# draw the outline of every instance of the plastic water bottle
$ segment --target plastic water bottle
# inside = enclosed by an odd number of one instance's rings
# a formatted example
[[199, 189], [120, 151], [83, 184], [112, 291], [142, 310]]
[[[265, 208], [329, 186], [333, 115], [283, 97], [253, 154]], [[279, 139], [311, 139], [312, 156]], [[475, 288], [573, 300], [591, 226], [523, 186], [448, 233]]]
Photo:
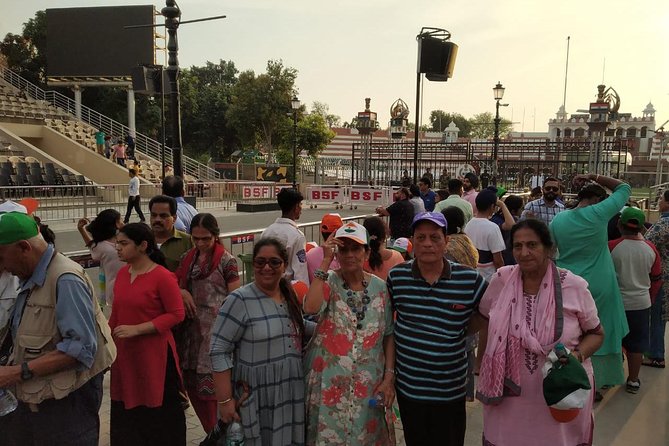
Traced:
[[9, 391], [4, 389], [0, 389], [0, 416], [4, 416], [12, 412], [17, 409], [18, 403], [16, 397]]
[[369, 400], [368, 404], [369, 408], [376, 409], [385, 409], [384, 399], [384, 395], [382, 392], [378, 392], [373, 398]]
[[242, 424], [237, 421], [233, 421], [228, 427], [226, 434], [226, 446], [244, 446], [244, 436]]

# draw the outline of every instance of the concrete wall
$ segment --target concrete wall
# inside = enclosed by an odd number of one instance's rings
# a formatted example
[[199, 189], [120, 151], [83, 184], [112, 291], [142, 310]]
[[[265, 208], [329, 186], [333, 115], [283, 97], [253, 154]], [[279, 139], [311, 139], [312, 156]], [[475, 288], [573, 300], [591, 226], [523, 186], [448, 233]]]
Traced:
[[[22, 138], [29, 144], [37, 148], [42, 152], [57, 160], [69, 170], [78, 172], [98, 184], [126, 184], [128, 180], [128, 173], [127, 169], [103, 157], [52, 129], [42, 125], [3, 123], [2, 127]], [[44, 158], [25, 151], [27, 155], [31, 155], [41, 160]]]

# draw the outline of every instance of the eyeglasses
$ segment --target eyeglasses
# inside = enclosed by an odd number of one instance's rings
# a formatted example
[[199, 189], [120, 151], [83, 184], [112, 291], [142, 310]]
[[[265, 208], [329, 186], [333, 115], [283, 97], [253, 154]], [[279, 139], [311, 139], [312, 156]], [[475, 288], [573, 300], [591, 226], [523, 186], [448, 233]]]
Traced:
[[559, 187], [545, 186], [544, 185], [544, 189], [545, 191], [549, 191], [558, 192], [559, 191]]
[[275, 257], [267, 259], [262, 257], [258, 257], [253, 259], [253, 266], [256, 268], [261, 269], [268, 265], [273, 269], [278, 269], [284, 262], [283, 260]]

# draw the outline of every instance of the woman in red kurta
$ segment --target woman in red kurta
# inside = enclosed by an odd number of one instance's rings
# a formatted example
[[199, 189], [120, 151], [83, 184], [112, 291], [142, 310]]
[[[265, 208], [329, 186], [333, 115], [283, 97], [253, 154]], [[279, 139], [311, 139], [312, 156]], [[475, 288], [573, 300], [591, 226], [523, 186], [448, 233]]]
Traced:
[[111, 445], [185, 445], [186, 439], [185, 417], [180, 396], [183, 387], [175, 344], [171, 328], [184, 319], [184, 306], [175, 276], [162, 266], [164, 258], [157, 247], [152, 232], [146, 224], [134, 223], [124, 226], [119, 232], [116, 243], [119, 258], [128, 263], [118, 273], [115, 284], [111, 318], [109, 322], [118, 351], [118, 356], [111, 369]]

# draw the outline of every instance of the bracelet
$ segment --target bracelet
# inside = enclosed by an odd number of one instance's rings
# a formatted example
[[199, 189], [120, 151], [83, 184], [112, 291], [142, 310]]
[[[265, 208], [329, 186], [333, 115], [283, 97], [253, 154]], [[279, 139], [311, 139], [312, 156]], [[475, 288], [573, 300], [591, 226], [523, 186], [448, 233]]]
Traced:
[[323, 281], [327, 281], [329, 276], [328, 273], [320, 269], [316, 269], [314, 272], [314, 277], [322, 280]]
[[396, 375], [396, 373], [395, 369], [389, 368], [388, 368], [384, 370], [384, 373], [390, 373], [394, 375]]
[[226, 404], [234, 399], [231, 397], [227, 399], [225, 399], [225, 400], [218, 403], [218, 404], [222, 405]]

